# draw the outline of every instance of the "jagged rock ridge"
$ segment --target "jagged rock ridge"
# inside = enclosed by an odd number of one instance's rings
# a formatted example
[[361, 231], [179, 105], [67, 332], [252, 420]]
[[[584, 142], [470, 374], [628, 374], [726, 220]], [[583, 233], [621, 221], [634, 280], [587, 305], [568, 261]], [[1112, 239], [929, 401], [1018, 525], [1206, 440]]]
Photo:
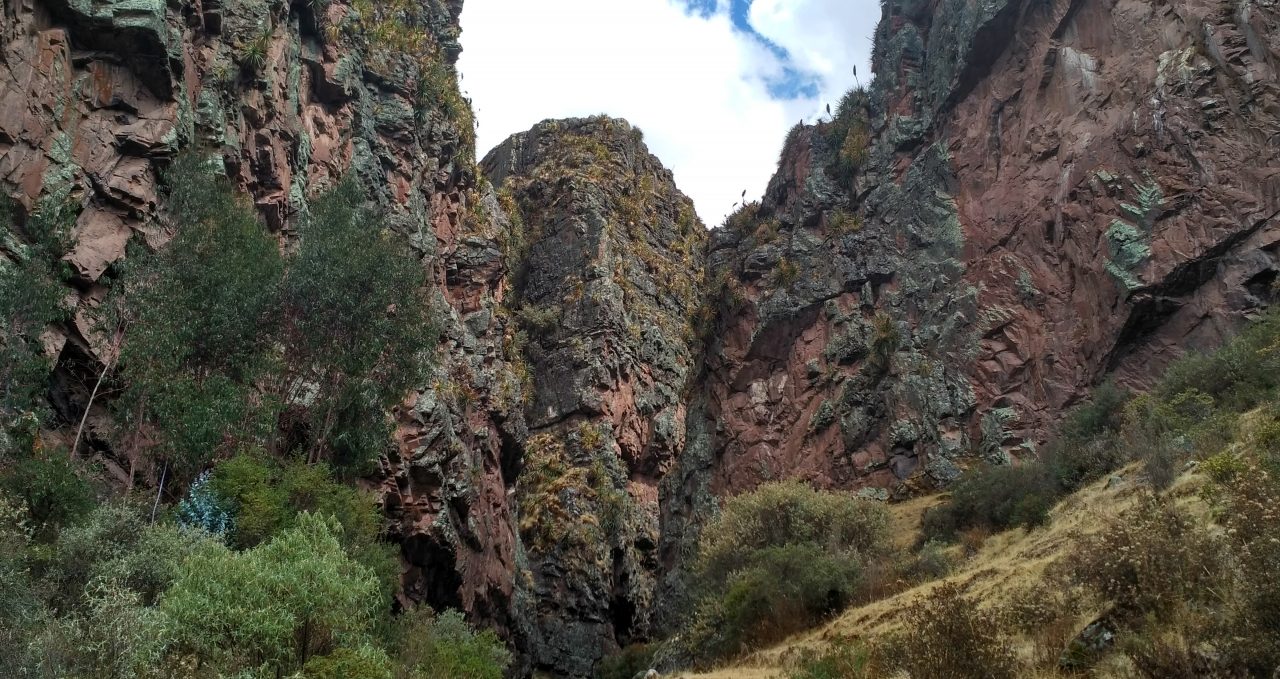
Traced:
[[[453, 75], [461, 2], [414, 1], [412, 22], [427, 37], [422, 59], [369, 43], [356, 2], [21, 0], [5, 5], [0, 89], [0, 176], [25, 211], [49, 195], [70, 195], [81, 209], [69, 262], [81, 312], [96, 305], [131, 239], [161, 248], [168, 235], [156, 227], [158, 173], [179, 148], [198, 145], [219, 158], [284, 242], [313, 192], [352, 170], [434, 272], [444, 330], [436, 373], [399, 409], [397, 443], [369, 483], [382, 497], [388, 535], [402, 546], [404, 599], [460, 608], [499, 629], [522, 655], [517, 670], [590, 677], [600, 656], [673, 628], [684, 597], [683, 566], [716, 499], [786, 476], [885, 498], [952, 482], [969, 463], [1032, 454], [1063, 410], [1109, 372], [1138, 387], [1181, 352], [1214, 345], [1273, 299], [1280, 206], [1280, 44], [1276, 4], [1212, 0], [1180, 5], [1073, 0], [1051, 3], [890, 0], [875, 37], [875, 81], [832, 121], [793, 130], [763, 201], [708, 234], [633, 127], [607, 117], [543, 123], [496, 148], [476, 171], [470, 113]], [[85, 312], [47, 338], [58, 365], [54, 397], [65, 435], [82, 413], [105, 351]], [[124, 483], [155, 480], [112, 443], [109, 411], [99, 404], [89, 415], [89, 452]]]

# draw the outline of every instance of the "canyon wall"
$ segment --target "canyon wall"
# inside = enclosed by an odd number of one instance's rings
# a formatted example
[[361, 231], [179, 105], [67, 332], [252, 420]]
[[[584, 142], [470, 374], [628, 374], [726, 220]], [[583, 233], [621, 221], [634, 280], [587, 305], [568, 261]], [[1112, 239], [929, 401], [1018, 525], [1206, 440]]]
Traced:
[[[709, 232], [632, 125], [605, 117], [545, 122], [504, 142], [477, 166], [470, 106], [456, 86], [460, 0], [285, 2], [281, 0], [8, 0], [0, 29], [0, 177], [24, 214], [47, 200], [71, 200], [79, 214], [69, 255], [76, 319], [45, 334], [53, 358], [51, 440], [70, 438], [111, 351], [90, 320], [132, 244], [163, 248], [161, 173], [180, 148], [195, 148], [221, 162], [284, 245], [314, 192], [352, 172], [432, 272], [442, 336], [433, 375], [398, 408], [396, 440], [369, 479], [403, 558], [401, 601], [459, 608], [501, 633], [518, 653], [516, 672], [590, 677], [600, 656], [675, 628], [698, 529], [723, 497], [790, 476], [887, 500], [947, 485], [979, 460], [1006, 464], [1042, 446], [1060, 415], [1109, 374], [1138, 388], [1180, 353], [1212, 347], [1273, 301], [1280, 241], [1280, 9], [1272, 2], [1213, 0], [1170, 4], [1122, 0], [890, 0], [875, 36], [874, 82], [839, 105], [836, 117], [792, 130], [764, 198]], [[157, 473], [113, 444], [109, 403], [94, 402], [82, 456], [95, 458], [119, 484], [155, 484]], [[6, 231], [5, 258], [18, 250]]]

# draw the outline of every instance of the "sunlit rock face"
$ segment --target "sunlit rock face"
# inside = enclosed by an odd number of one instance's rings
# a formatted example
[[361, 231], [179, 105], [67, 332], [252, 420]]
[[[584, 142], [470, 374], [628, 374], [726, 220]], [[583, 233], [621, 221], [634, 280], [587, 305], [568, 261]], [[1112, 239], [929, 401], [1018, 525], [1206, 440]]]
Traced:
[[[793, 131], [762, 204], [711, 236], [710, 278], [725, 281], [717, 339], [707, 353], [709, 406], [716, 433], [709, 488], [716, 496], [748, 489], [764, 479], [795, 475], [836, 487], [876, 487], [897, 495], [952, 480], [967, 460], [980, 456], [998, 462], [1034, 451], [1061, 413], [1108, 373], [1139, 387], [1177, 355], [1213, 346], [1272, 301], [1280, 195], [1276, 10], [1225, 3], [1162, 7], [1082, 1], [1033, 6], [1014, 2], [888, 3], [875, 38], [875, 82], [857, 107], [866, 121], [867, 143], [851, 143], [839, 120]], [[857, 171], [841, 166], [857, 150]]]
[[[71, 437], [107, 354], [89, 319], [132, 241], [157, 249], [170, 237], [153, 218], [164, 201], [159, 175], [180, 148], [197, 147], [221, 162], [286, 246], [311, 194], [352, 172], [433, 272], [442, 336], [433, 375], [398, 408], [396, 442], [369, 478], [403, 558], [401, 602], [456, 607], [498, 630], [517, 652], [516, 674], [592, 677], [601, 656], [675, 628], [684, 612], [686, 567], [702, 524], [722, 498], [787, 476], [887, 499], [949, 484], [977, 460], [1005, 463], [1042, 445], [1061, 413], [1109, 373], [1139, 388], [1180, 353], [1210, 348], [1273, 302], [1280, 227], [1280, 19], [1274, 5], [1216, 2], [1163, 6], [1083, 0], [1043, 3], [890, 0], [875, 36], [875, 82], [825, 122], [792, 131], [763, 200], [709, 232], [633, 126], [607, 117], [544, 122], [500, 145], [477, 168], [470, 110], [455, 81], [460, 1], [407, 2], [413, 41], [370, 41], [375, 26], [349, 2], [20, 0], [7, 4], [0, 29], [0, 176], [23, 212], [50, 198], [70, 197], [80, 210], [68, 261], [80, 314], [45, 338], [57, 364], [52, 399], [65, 426], [50, 437]], [[154, 484], [158, 474], [110, 445], [110, 402], [89, 412], [87, 446], [112, 475]]]

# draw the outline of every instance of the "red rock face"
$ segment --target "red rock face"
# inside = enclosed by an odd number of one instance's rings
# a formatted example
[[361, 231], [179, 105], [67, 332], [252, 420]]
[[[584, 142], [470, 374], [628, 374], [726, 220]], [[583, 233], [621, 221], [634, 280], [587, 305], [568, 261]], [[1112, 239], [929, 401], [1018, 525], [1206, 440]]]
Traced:
[[[218, 157], [285, 244], [307, 197], [353, 171], [432, 268], [444, 329], [437, 370], [398, 410], [397, 449], [367, 483], [382, 499], [389, 535], [404, 547], [404, 599], [459, 607], [504, 631], [532, 667], [589, 677], [599, 656], [666, 627], [682, 593], [679, 570], [705, 518], [721, 498], [785, 476], [889, 498], [948, 483], [976, 458], [1006, 461], [1045, 441], [1058, 417], [1109, 372], [1140, 388], [1181, 352], [1208, 349], [1273, 302], [1280, 238], [1280, 18], [1274, 5], [1207, 0], [1168, 6], [1106, 1], [890, 0], [876, 36], [876, 82], [829, 123], [794, 130], [762, 203], [704, 239], [688, 205], [628, 124], [606, 119], [545, 123], [509, 141], [484, 169], [510, 192], [502, 199], [477, 179], [466, 106], [452, 83], [423, 102], [410, 63], [338, 30], [350, 5], [336, 0], [318, 17], [303, 3], [158, 3], [155, 16], [120, 10], [121, 3], [9, 2], [0, 27], [0, 178], [24, 211], [50, 196], [69, 196], [81, 208], [68, 261], [75, 273], [76, 319], [43, 338], [59, 365], [61, 418], [78, 422], [106, 346], [88, 319], [131, 238], [162, 248], [160, 172], [179, 148], [198, 145]], [[90, 450], [122, 483], [151, 473], [109, 447], [109, 411], [100, 403], [89, 419]], [[420, 5], [446, 71], [457, 55], [458, 1]]]
[[[708, 356], [710, 414], [717, 428], [711, 489], [718, 495], [740, 492], [769, 479], [792, 475], [839, 488], [883, 487], [898, 494], [951, 480], [972, 453], [998, 460], [1025, 454], [1046, 440], [1059, 417], [1108, 374], [1140, 389], [1181, 353], [1211, 348], [1273, 302], [1280, 234], [1280, 47], [1277, 11], [1214, 1], [1167, 7], [1079, 0], [1056, 3], [890, 3], [877, 34], [877, 76], [860, 114], [873, 131], [864, 162], [848, 184], [832, 175], [840, 144], [830, 123], [794, 132], [758, 212], [713, 236], [711, 261], [735, 301], [721, 307], [719, 341]], [[831, 350], [848, 318], [865, 325], [882, 316], [892, 320], [901, 339], [883, 375], [869, 375], [866, 358]], [[851, 214], [859, 216], [857, 234], [842, 233]]]
[[[46, 345], [60, 367], [59, 415], [66, 423], [78, 422], [106, 349], [86, 312], [103, 298], [102, 277], [123, 260], [131, 238], [161, 248], [170, 236], [159, 224], [159, 177], [179, 148], [196, 147], [220, 160], [240, 188], [249, 194], [265, 222], [286, 244], [292, 237], [292, 220], [313, 194], [353, 171], [432, 267], [443, 311], [444, 343], [433, 383], [408, 396], [399, 416], [399, 452], [383, 461], [381, 473], [366, 483], [382, 497], [391, 535], [403, 544], [405, 598], [461, 608], [516, 638], [509, 624], [517, 541], [509, 499], [524, 425], [519, 396], [492, 387], [510, 381], [503, 341], [507, 322], [494, 313], [507, 290], [507, 263], [493, 241], [508, 226], [492, 194], [477, 189], [469, 115], [452, 81], [426, 103], [417, 98], [417, 64], [368, 44], [351, 22], [349, 2], [325, 2], [326, 15], [315, 16], [309, 3], [139, 3], [23, 0], [7, 4], [0, 28], [0, 178], [24, 211], [51, 197], [68, 197], [80, 210], [68, 259], [76, 275], [76, 322], [48, 332]], [[111, 447], [111, 419], [104, 399], [94, 403], [86, 448], [122, 483], [154, 481], [155, 471]], [[456, 56], [460, 3], [423, 3], [410, 23], [431, 28], [427, 39], [449, 74]], [[466, 385], [465, 389], [440, 390], [447, 383]]]
[[[984, 337], [974, 376], [980, 406], [1018, 406], [1029, 436], [1051, 421], [1105, 371], [1116, 371], [1123, 380], [1139, 388], [1178, 354], [1214, 347], [1247, 316], [1272, 302], [1270, 283], [1276, 274], [1274, 248], [1280, 237], [1280, 90], [1276, 12], [1214, 2], [1162, 6], [1078, 2], [1028, 13], [1018, 34], [1039, 38], [1014, 41], [945, 123], [959, 183], [955, 193], [967, 234], [968, 279], [985, 288], [984, 304], [1017, 307], [1017, 315]], [[1113, 251], [1107, 232], [1118, 219], [1148, 231], [1150, 255], [1133, 268], [1130, 286], [1106, 270]], [[1142, 187], [1158, 187], [1160, 200], [1142, 225], [1125, 205], [1140, 205]], [[1019, 298], [1016, 282], [1025, 273], [1039, 294], [1029, 304]]]

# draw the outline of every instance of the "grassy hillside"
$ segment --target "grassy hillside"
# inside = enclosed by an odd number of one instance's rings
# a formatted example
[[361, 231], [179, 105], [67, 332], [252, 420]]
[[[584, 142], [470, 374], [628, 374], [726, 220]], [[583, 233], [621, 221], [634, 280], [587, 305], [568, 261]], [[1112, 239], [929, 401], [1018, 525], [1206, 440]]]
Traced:
[[924, 583], [901, 577], [876, 589], [885, 596], [852, 607], [780, 642], [749, 647], [699, 673], [676, 674], [681, 677], [823, 679], [858, 677], [1271, 677], [1280, 667], [1280, 589], [1273, 577], [1280, 569], [1280, 431], [1280, 323], [1267, 316], [1216, 353], [1194, 355], [1175, 364], [1150, 393], [1132, 396], [1109, 386], [1068, 416], [1057, 440], [1035, 458], [1007, 468], [975, 469], [952, 492], [890, 506], [888, 521], [898, 547], [944, 554], [951, 572]]

